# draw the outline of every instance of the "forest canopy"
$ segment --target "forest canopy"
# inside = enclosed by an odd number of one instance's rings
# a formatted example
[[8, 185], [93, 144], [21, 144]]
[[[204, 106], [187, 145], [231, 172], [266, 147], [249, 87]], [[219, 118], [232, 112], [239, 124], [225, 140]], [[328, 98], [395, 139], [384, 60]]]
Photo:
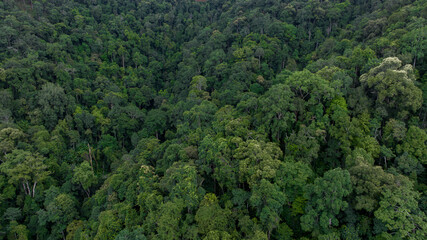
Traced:
[[84, 239], [139, 240], [162, 239], [212, 240], [329, 239], [427, 239], [427, 19], [427, 0], [64, 0], [2, 0], [0, 8], [0, 239]]

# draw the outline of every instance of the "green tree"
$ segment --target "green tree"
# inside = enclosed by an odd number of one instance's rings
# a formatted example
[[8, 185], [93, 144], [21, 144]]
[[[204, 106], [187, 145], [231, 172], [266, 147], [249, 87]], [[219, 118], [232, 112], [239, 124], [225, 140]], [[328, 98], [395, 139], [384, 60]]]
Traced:
[[352, 190], [352, 188], [349, 171], [337, 168], [326, 172], [322, 178], [317, 178], [314, 183], [306, 186], [305, 196], [308, 200], [305, 213], [301, 218], [301, 226], [304, 231], [312, 231], [312, 234], [316, 236], [322, 233], [327, 233], [331, 231], [333, 227], [339, 225], [339, 221], [337, 215], [348, 207], [348, 203], [344, 198], [350, 194]]
[[427, 134], [426, 130], [418, 128], [419, 127], [414, 126], [410, 126], [407, 132], [406, 133], [402, 143], [397, 146], [397, 152], [399, 153], [403, 153], [405, 152], [411, 155], [416, 158], [420, 162], [423, 164], [427, 164], [427, 144], [426, 146], [427, 138]]
[[4, 128], [0, 130], [0, 151], [5, 155], [15, 149], [16, 145], [21, 141], [24, 139], [25, 135], [21, 130], [13, 128]]
[[180, 162], [176, 162], [167, 170], [164, 177], [161, 182], [164, 189], [168, 191], [171, 199], [180, 199], [184, 200], [184, 203], [188, 210], [194, 209], [199, 203], [201, 199], [201, 191], [198, 178], [197, 171], [194, 165], [187, 163]]
[[157, 228], [156, 229], [157, 233], [156, 237], [160, 239], [169, 239], [174, 240], [181, 239], [180, 226], [181, 221], [182, 217], [182, 212], [185, 206], [183, 199], [175, 199], [175, 201], [169, 201], [165, 203], [160, 207], [158, 215], [156, 221]]
[[147, 239], [142, 232], [142, 230], [141, 229], [137, 229], [132, 231], [127, 229], [123, 229], [125, 230], [120, 231], [118, 235], [115, 238], [115, 240], [128, 240], [132, 239], [137, 240], [145, 240]]
[[207, 100], [211, 97], [209, 97], [209, 93], [206, 91], [207, 87], [207, 79], [204, 77], [199, 75], [193, 77], [191, 83], [189, 90], [188, 99], [194, 101], [199, 102], [199, 103], [203, 100]]
[[147, 115], [146, 119], [144, 123], [144, 126], [147, 130], [149, 134], [150, 135], [154, 134], [159, 140], [160, 135], [163, 134], [166, 129], [167, 120], [167, 116], [165, 112], [159, 109], [154, 109], [150, 111], [149, 111]]
[[87, 195], [88, 199], [90, 196], [90, 187], [94, 184], [96, 183], [96, 177], [91, 166], [90, 166], [89, 162], [85, 161], [78, 166], [73, 170], [74, 174], [72, 179], [73, 183], [77, 183], [80, 184]]
[[217, 197], [213, 193], [208, 193], [201, 202], [200, 206], [195, 215], [195, 220], [197, 223], [199, 233], [207, 236], [205, 237], [209, 239], [213, 237], [213, 232], [225, 232], [229, 229], [231, 213], [230, 209], [224, 209], [220, 207]]
[[325, 105], [331, 101], [335, 96], [336, 94], [333, 88], [331, 87], [329, 82], [321, 77], [321, 75], [311, 73], [307, 70], [295, 72], [284, 80], [284, 84], [289, 86], [292, 91], [297, 99], [295, 101], [295, 106], [297, 113], [296, 119], [307, 120], [313, 116], [320, 117], [323, 112], [319, 112], [318, 105], [321, 104]]
[[122, 228], [122, 222], [120, 218], [118, 218], [117, 213], [113, 210], [107, 210], [100, 213], [98, 218], [99, 222], [99, 224], [96, 235], [95, 235], [94, 239], [99, 240], [104, 239], [113, 240], [118, 234]]
[[10, 227], [10, 230], [8, 234], [8, 239], [19, 240], [27, 240], [29, 235], [29, 231], [25, 225], [19, 224], [15, 221], [12, 221], [9, 227]]
[[317, 159], [319, 150], [320, 150], [320, 145], [317, 139], [317, 135], [321, 134], [321, 130], [317, 131], [312, 127], [307, 127], [302, 124], [298, 132], [299, 133], [292, 133], [289, 137], [286, 142], [287, 142], [285, 154], [287, 156], [291, 156], [297, 161], [301, 161], [309, 164], [313, 161]]
[[348, 168], [351, 175], [351, 183], [352, 181], [355, 196], [354, 201], [354, 209], [359, 210], [363, 209], [368, 212], [372, 212], [377, 209], [380, 196], [382, 192], [392, 184], [394, 178], [392, 174], [386, 172], [379, 166], [374, 166], [374, 160], [371, 155], [364, 150], [357, 148], [346, 158], [346, 165]]
[[407, 32], [402, 38], [403, 45], [402, 47], [404, 52], [408, 52], [412, 55], [413, 61], [413, 68], [415, 68], [418, 60], [422, 59], [424, 56], [426, 48], [425, 47], [427, 43], [427, 28], [425, 24], [425, 19], [413, 17], [412, 22], [407, 28], [413, 30]]
[[304, 188], [314, 176], [314, 174], [309, 165], [303, 162], [287, 161], [281, 164], [278, 170], [274, 181], [282, 190], [286, 194], [288, 202], [291, 203], [298, 197], [303, 196], [304, 192]]
[[375, 100], [376, 110], [378, 113], [384, 116], [404, 118], [408, 116], [408, 111], [417, 111], [421, 106], [422, 92], [416, 85], [415, 79], [412, 66], [408, 65], [402, 67], [402, 63], [397, 57], [391, 57], [383, 60], [380, 65], [371, 69], [368, 73], [364, 74], [360, 77], [360, 81], [365, 88], [371, 93], [370, 96]]
[[41, 88], [38, 94], [38, 100], [37, 102], [41, 108], [44, 123], [47, 128], [52, 129], [56, 125], [58, 120], [63, 118], [67, 112], [67, 108], [70, 103], [70, 97], [66, 95], [66, 94], [63, 88], [59, 86], [52, 83], [45, 83]]
[[36, 188], [37, 184], [42, 182], [52, 173], [48, 169], [47, 165], [44, 164], [45, 159], [37, 153], [34, 154], [30, 152], [22, 150], [14, 150], [5, 156], [5, 161], [0, 166], [0, 171], [6, 174], [9, 178], [8, 182], [17, 186], [22, 185], [26, 195], [34, 197], [36, 192]]
[[238, 176], [239, 166], [237, 161], [233, 161], [231, 149], [229, 145], [229, 141], [225, 138], [221, 138], [215, 139], [211, 135], [207, 135], [200, 143], [200, 145], [198, 149], [199, 159], [197, 162], [200, 166], [200, 172], [207, 176], [207, 177], [211, 175], [221, 188], [234, 189], [237, 184], [237, 180]]
[[293, 112], [295, 109], [293, 103], [293, 98], [294, 94], [290, 90], [288, 86], [284, 84], [279, 84], [271, 88], [259, 101], [261, 107], [259, 112], [260, 118], [259, 122], [265, 124], [266, 129], [270, 135], [276, 142], [280, 142], [286, 134], [292, 128], [292, 124], [295, 120], [295, 116]]
[[200, 103], [200, 104], [195, 106], [188, 111], [185, 111], [183, 115], [184, 115], [184, 120], [190, 123], [190, 125], [194, 128], [208, 128], [210, 124], [214, 117], [215, 112], [218, 110], [216, 105], [209, 101], [205, 100]]
[[52, 223], [51, 237], [56, 238], [65, 238], [65, 231], [68, 225], [78, 214], [76, 207], [76, 201], [73, 197], [68, 194], [60, 193], [52, 199], [46, 197], [44, 205], [45, 205], [45, 210], [39, 210], [37, 213], [40, 225], [43, 226], [48, 222]]
[[251, 206], [257, 209], [257, 215], [259, 218], [261, 223], [267, 231], [268, 239], [270, 239], [272, 231], [279, 226], [280, 220], [281, 220], [280, 216], [282, 209], [284, 205], [287, 201], [287, 197], [276, 184], [271, 183], [265, 179], [261, 179], [260, 183], [255, 185], [252, 190], [252, 194], [249, 200]]
[[267, 143], [260, 141], [253, 140], [243, 141], [241, 139], [237, 139], [235, 144], [238, 144], [238, 148], [234, 152], [233, 156], [239, 163], [239, 178], [241, 182], [247, 182], [250, 187], [255, 186], [260, 180], [265, 179], [273, 179], [276, 175], [276, 173], [281, 163], [279, 159], [282, 155], [280, 148], [275, 144], [271, 142]]
[[424, 239], [427, 235], [427, 218], [424, 212], [419, 209], [418, 203], [419, 193], [413, 190], [413, 183], [405, 177], [397, 177], [392, 188], [383, 191], [383, 196], [379, 204], [379, 208], [374, 213], [375, 217], [384, 223], [387, 228], [389, 233], [395, 234], [398, 238], [419, 239]]

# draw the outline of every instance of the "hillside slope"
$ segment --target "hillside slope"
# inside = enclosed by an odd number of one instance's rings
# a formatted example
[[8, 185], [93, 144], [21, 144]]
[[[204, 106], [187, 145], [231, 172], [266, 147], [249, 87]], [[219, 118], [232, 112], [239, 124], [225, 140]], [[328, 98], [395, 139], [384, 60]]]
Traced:
[[427, 131], [427, 0], [205, 0], [160, 1], [148, 0], [33, 0], [25, 1], [5, 0], [0, 3], [0, 195], [0, 239], [254, 239], [427, 239]]

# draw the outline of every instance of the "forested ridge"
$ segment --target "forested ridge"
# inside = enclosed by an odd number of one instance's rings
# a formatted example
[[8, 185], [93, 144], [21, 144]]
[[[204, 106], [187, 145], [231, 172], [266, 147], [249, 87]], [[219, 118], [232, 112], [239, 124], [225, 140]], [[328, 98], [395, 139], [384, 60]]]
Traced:
[[1, 0], [0, 6], [0, 239], [114, 239], [118, 240], [183, 239], [217, 240], [364, 239], [427, 239], [427, 53], [427, 0], [80, 0]]

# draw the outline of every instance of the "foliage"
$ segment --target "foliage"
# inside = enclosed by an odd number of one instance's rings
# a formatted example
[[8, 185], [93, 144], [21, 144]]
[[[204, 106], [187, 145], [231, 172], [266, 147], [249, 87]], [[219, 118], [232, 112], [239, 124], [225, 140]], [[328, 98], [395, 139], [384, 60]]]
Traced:
[[0, 2], [0, 239], [195, 239], [215, 240], [224, 239], [427, 239], [426, 171], [427, 159], [427, 54], [427, 1], [332, 0], [288, 0], [284, 1], [226, 0], [139, 1], [119, 0], [89, 1], [4, 0]]

